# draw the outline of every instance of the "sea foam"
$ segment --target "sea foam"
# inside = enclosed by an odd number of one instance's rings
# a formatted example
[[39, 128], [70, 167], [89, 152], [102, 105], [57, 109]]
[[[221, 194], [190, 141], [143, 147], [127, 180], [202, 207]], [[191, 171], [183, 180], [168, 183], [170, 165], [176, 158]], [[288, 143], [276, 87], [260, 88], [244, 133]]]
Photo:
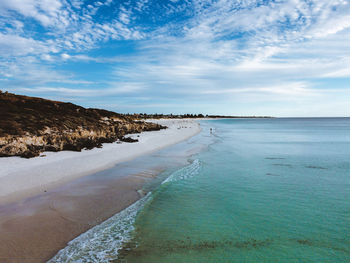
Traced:
[[122, 248], [123, 244], [131, 238], [131, 233], [134, 229], [133, 225], [138, 211], [152, 198], [150, 192], [148, 194], [130, 206], [110, 218], [99, 225], [96, 226], [69, 242], [68, 246], [58, 252], [48, 263], [61, 262], [69, 263], [70, 262], [80, 263], [87, 262], [109, 262], [118, 258], [118, 251]]
[[168, 178], [163, 181], [162, 184], [180, 180], [188, 179], [198, 174], [201, 166], [200, 161], [197, 159], [191, 163], [191, 164], [180, 169], [171, 174]]
[[[66, 247], [58, 252], [48, 263], [72, 263], [99, 262], [101, 263], [110, 262], [118, 259], [118, 252], [123, 246], [127, 242], [132, 238], [132, 233], [134, 229], [134, 225], [137, 214], [152, 198], [152, 194], [150, 191], [148, 194], [136, 202], [120, 212], [116, 214], [102, 223], [92, 228], [71, 241], [70, 241]], [[166, 179], [161, 183], [163, 184], [190, 178], [199, 173], [200, 165], [199, 160], [194, 160], [191, 164], [180, 169], [174, 172]]]

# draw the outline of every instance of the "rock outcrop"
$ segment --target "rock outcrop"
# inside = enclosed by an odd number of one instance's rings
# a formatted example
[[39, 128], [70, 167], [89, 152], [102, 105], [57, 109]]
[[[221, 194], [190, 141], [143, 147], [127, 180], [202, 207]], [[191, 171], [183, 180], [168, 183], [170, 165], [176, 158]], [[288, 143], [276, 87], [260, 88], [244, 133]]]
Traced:
[[130, 142], [138, 141], [133, 139], [124, 137], [125, 135], [145, 131], [153, 131], [167, 128], [158, 124], [141, 121], [136, 121], [132, 116], [128, 116], [105, 110], [85, 108], [74, 104], [18, 95], [0, 91], [0, 157], [11, 156], [19, 156], [27, 158], [38, 156], [41, 152], [48, 151], [60, 151], [65, 150], [80, 151], [85, 148], [90, 149], [97, 147], [101, 147], [103, 143], [110, 143], [118, 140]]

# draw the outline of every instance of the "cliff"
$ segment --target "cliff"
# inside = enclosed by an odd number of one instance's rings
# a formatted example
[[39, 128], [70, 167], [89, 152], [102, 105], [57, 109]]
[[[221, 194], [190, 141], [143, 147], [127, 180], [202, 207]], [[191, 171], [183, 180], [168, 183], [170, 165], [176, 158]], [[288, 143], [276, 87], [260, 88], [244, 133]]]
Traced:
[[128, 116], [105, 110], [86, 108], [74, 104], [31, 97], [18, 95], [0, 91], [0, 157], [11, 156], [19, 156], [29, 158], [37, 156], [42, 152], [47, 151], [58, 151], [67, 150], [80, 151], [85, 148], [90, 149], [97, 147], [101, 147], [102, 143], [113, 142], [120, 140], [130, 142], [137, 141], [130, 138], [126, 138], [125, 135], [133, 133], [139, 133], [143, 131], [152, 131], [167, 128], [158, 124], [141, 121], [136, 121], [134, 117]]

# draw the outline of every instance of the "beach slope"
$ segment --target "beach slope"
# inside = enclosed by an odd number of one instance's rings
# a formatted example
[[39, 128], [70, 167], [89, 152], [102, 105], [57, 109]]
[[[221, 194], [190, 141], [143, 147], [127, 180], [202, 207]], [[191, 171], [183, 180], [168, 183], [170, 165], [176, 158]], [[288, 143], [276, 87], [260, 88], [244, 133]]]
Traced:
[[144, 154], [152, 152], [182, 141], [187, 139], [200, 132], [200, 128], [199, 123], [194, 120], [181, 119], [177, 120], [167, 119], [159, 120], [147, 120], [167, 127], [169, 128], [156, 131], [143, 132], [129, 136], [139, 141], [135, 143], [127, 143], [123, 142], [113, 143], [105, 143], [102, 148], [96, 148], [79, 152], [72, 151], [50, 152], [44, 152], [41, 157], [26, 159], [18, 157], [6, 157], [0, 158], [0, 204], [7, 203], [45, 192], [54, 187], [65, 183], [79, 177], [90, 174], [112, 167], [118, 163], [130, 160]]

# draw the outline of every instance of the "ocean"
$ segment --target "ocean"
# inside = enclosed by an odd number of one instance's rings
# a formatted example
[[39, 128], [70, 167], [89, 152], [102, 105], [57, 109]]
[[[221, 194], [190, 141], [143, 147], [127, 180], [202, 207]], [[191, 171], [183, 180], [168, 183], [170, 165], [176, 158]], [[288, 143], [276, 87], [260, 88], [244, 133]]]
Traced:
[[320, 262], [325, 263], [350, 262], [350, 118], [275, 118], [271, 119], [226, 119], [201, 121], [202, 133], [191, 139], [191, 143], [208, 145], [201, 152], [191, 156], [189, 164], [176, 170], [165, 171], [155, 180], [146, 185], [144, 191], [149, 193], [131, 206], [72, 241], [49, 262], [127, 262], [132, 263], [195, 262]]

